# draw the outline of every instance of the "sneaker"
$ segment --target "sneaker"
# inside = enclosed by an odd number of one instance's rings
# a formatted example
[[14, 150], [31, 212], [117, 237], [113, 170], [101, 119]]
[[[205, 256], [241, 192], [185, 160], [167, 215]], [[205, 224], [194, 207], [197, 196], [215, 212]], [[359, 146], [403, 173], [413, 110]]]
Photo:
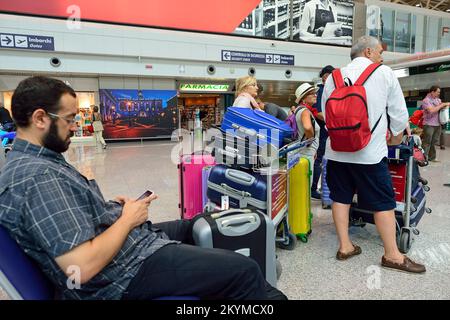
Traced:
[[321, 200], [321, 194], [319, 192], [315, 191], [311, 191], [311, 196], [312, 200]]
[[387, 260], [384, 256], [382, 258], [381, 265], [386, 268], [396, 269], [397, 270], [412, 273], [422, 273], [426, 272], [426, 269], [424, 265], [415, 262], [406, 256], [404, 256], [404, 260], [403, 263], [398, 263], [391, 261]]
[[105, 145], [107, 144], [103, 145], [103, 149], [106, 149], [107, 145]]
[[442, 150], [445, 150], [446, 149], [445, 146], [440, 146], [441, 151]]

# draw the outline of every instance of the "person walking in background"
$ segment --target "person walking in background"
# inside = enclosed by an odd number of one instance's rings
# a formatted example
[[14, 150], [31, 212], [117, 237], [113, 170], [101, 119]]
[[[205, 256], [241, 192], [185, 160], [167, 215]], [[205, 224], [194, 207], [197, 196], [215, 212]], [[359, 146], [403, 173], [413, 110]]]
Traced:
[[429, 91], [422, 104], [422, 108], [424, 112], [423, 119], [423, 133], [424, 137], [422, 142], [425, 153], [429, 161], [438, 162], [436, 158], [436, 151], [435, 146], [438, 142], [441, 132], [441, 125], [439, 121], [439, 111], [444, 108], [450, 106], [450, 103], [442, 103], [441, 99], [439, 98], [440, 94], [440, 87], [436, 86], [432, 86]]
[[103, 127], [101, 113], [100, 115], [98, 106], [94, 106], [93, 108], [93, 112], [91, 118], [93, 128], [95, 137], [96, 139], [96, 143], [100, 143], [102, 145], [103, 149], [106, 149], [106, 143], [103, 137], [103, 132], [104, 128]]
[[260, 110], [260, 107], [255, 99], [258, 94], [258, 86], [256, 78], [250, 76], [246, 76], [240, 78], [236, 80], [236, 92], [235, 94], [236, 98], [233, 103], [233, 107], [248, 108], [253, 109]]
[[317, 154], [316, 158], [314, 162], [314, 173], [312, 181], [311, 192], [311, 198], [317, 200], [321, 200], [321, 194], [317, 191], [318, 183], [322, 170], [322, 162], [325, 151], [326, 141], [328, 137], [328, 133], [326, 129], [323, 115], [321, 107], [321, 102], [323, 91], [324, 85], [328, 77], [334, 69], [334, 67], [330, 65], [326, 65], [320, 72], [319, 75], [322, 80], [322, 84], [317, 85], [319, 88], [316, 95], [317, 97], [317, 102], [312, 106], [317, 112], [316, 120], [320, 128], [319, 146], [317, 150]]

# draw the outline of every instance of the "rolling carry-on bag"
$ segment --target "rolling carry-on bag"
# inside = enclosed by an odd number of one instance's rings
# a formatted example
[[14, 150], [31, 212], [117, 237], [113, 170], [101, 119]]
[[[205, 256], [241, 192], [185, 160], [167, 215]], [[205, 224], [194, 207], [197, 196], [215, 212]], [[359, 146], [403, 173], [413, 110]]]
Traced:
[[255, 260], [258, 264], [267, 281], [275, 288], [277, 281], [276, 266], [275, 243], [275, 230], [272, 220], [264, 214], [250, 209], [232, 209], [224, 211], [200, 215], [194, 218], [192, 222], [192, 235], [195, 245], [206, 248], [218, 248], [231, 250], [249, 257]]
[[330, 209], [332, 204], [332, 201], [330, 197], [330, 191], [327, 184], [326, 180], [327, 174], [327, 159], [323, 157], [322, 162], [322, 166], [321, 187], [321, 194], [322, 208], [325, 209]]
[[208, 181], [208, 186], [207, 195], [209, 200], [218, 205], [221, 206], [222, 200], [222, 196], [228, 196], [229, 208], [243, 208], [250, 207], [264, 211], [267, 210], [267, 185], [265, 177], [258, 174], [230, 168], [224, 165], [216, 165], [211, 170]]
[[[412, 201], [409, 216], [410, 214], [410, 227], [416, 227], [426, 211], [426, 197], [425, 192], [422, 186], [418, 185], [411, 193], [411, 197]], [[351, 221], [357, 224], [366, 223], [375, 224], [374, 219], [374, 212], [360, 208], [357, 203], [352, 203], [350, 210], [350, 217]], [[401, 228], [405, 225], [402, 211], [395, 210], [395, 215], [399, 228]]]
[[293, 131], [291, 127], [284, 122], [268, 114], [263, 111], [246, 108], [230, 107], [224, 115], [224, 118], [221, 127], [222, 130], [226, 132], [236, 132], [236, 136], [244, 136], [257, 137], [257, 143], [259, 146], [263, 146], [267, 144], [271, 144], [278, 149], [282, 147], [286, 142], [292, 138]]
[[302, 157], [298, 163], [291, 170], [289, 174], [289, 208], [288, 219], [291, 232], [295, 234], [302, 242], [307, 242], [308, 237], [311, 232], [312, 213], [311, 212], [310, 182], [311, 174], [310, 163], [308, 159]]
[[180, 163], [178, 166], [179, 172], [179, 195], [180, 199], [179, 206], [182, 219], [191, 219], [196, 215], [203, 212], [202, 187], [202, 169], [206, 166], [214, 165], [215, 161], [211, 155], [201, 154], [195, 154], [191, 155], [185, 155], [181, 156]]

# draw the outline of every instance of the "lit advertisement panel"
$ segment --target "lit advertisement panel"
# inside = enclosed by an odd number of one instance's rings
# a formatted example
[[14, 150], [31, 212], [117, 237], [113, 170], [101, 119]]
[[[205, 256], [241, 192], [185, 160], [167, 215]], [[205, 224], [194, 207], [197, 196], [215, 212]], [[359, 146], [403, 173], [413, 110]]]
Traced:
[[105, 139], [121, 139], [148, 138], [162, 136], [170, 136], [174, 130], [178, 127], [177, 102], [177, 90], [135, 90], [113, 89], [99, 89], [100, 101], [100, 111], [102, 115], [104, 123], [104, 130], [103, 134]]

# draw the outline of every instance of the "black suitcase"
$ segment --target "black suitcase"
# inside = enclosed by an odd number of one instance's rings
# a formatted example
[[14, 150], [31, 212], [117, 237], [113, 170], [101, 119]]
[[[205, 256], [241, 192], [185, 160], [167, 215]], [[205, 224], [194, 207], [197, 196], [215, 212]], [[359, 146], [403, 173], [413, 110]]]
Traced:
[[249, 257], [255, 260], [258, 264], [267, 281], [276, 288], [277, 278], [275, 247], [275, 232], [272, 220], [266, 215], [250, 209], [232, 209], [224, 211], [205, 214], [202, 214], [194, 218], [192, 224], [192, 236], [195, 244], [201, 247], [210, 248], [218, 248], [232, 250]]

